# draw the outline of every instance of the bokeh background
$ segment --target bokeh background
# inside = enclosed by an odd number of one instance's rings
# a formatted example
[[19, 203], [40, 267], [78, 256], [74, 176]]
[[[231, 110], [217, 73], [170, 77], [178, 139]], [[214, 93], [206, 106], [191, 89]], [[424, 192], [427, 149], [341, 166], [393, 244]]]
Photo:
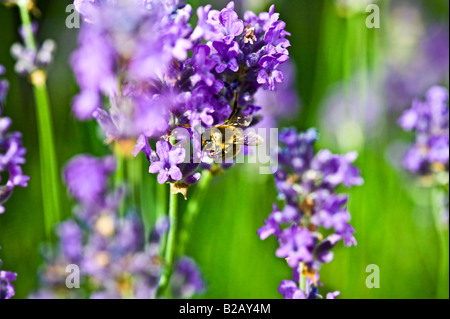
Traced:
[[[350, 248], [336, 247], [335, 260], [322, 268], [323, 292], [342, 290], [341, 298], [449, 298], [448, 229], [437, 228], [432, 217], [431, 191], [421, 186], [399, 166], [402, 151], [413, 138], [396, 126], [396, 119], [415, 97], [421, 97], [430, 86], [438, 84], [448, 86], [448, 62], [449, 2], [445, 0], [402, 1], [275, 0], [276, 7], [291, 34], [291, 57], [296, 69], [295, 88], [301, 100], [300, 112], [281, 121], [277, 126], [318, 127], [322, 137], [318, 146], [340, 153], [356, 149], [360, 154], [357, 164], [362, 169], [365, 185], [350, 191], [350, 205], [358, 246]], [[255, 233], [271, 210], [277, 195], [272, 177], [258, 174], [257, 167], [240, 163], [212, 182], [194, 229], [187, 253], [199, 262], [208, 285], [205, 298], [280, 298], [277, 289], [280, 281], [292, 277], [284, 260], [275, 257], [276, 243], [274, 237], [262, 242]], [[14, 62], [9, 52], [11, 45], [19, 40], [17, 11], [0, 5], [0, 61], [8, 70], [6, 76], [11, 86], [4, 115], [13, 118], [13, 130], [21, 131], [28, 151], [24, 172], [32, 177], [28, 188], [18, 189], [6, 204], [6, 214], [0, 217], [0, 257], [3, 261], [3, 269], [18, 272], [16, 298], [26, 298], [37, 286], [37, 272], [42, 262], [40, 251], [44, 235], [40, 180], [38, 143], [33, 96], [28, 81], [14, 74]], [[42, 41], [50, 37], [58, 43], [58, 52], [49, 74], [49, 86], [58, 160], [60, 168], [75, 154], [90, 153], [100, 157], [110, 151], [98, 137], [95, 122], [77, 122], [71, 112], [71, 100], [78, 90], [69, 64], [69, 58], [77, 43], [77, 30], [65, 28], [67, 0], [38, 0], [40, 10], [38, 38]], [[380, 6], [381, 14], [381, 29], [366, 28], [366, 5], [373, 2]], [[366, 267], [369, 263], [379, 265], [381, 273], [381, 288], [373, 289], [366, 288]], [[237, 0], [238, 7], [265, 11], [271, 3], [264, 0]], [[63, 216], [71, 216], [71, 200], [65, 195], [62, 200]], [[213, 0], [214, 8], [221, 8], [226, 2]], [[149, 185], [154, 187], [154, 180], [143, 170]], [[192, 0], [193, 8], [208, 1]]]

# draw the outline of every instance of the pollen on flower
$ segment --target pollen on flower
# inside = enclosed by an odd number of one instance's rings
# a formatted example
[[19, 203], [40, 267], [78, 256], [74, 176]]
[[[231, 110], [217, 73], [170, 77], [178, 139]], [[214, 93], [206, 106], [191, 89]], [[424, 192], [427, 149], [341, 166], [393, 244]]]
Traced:
[[110, 262], [110, 257], [108, 252], [102, 251], [96, 254], [94, 259], [97, 264], [98, 265], [102, 267], [103, 267], [107, 266]]
[[45, 71], [41, 70], [37, 70], [33, 72], [30, 75], [31, 82], [33, 85], [40, 86], [44, 85], [46, 81], [46, 75]]
[[250, 24], [249, 24], [246, 29], [244, 39], [244, 43], [250, 43], [252, 46], [257, 40], [257, 39], [254, 33], [255, 32], [255, 28]]
[[103, 236], [108, 237], [113, 235], [115, 230], [115, 223], [114, 219], [110, 216], [106, 215], [101, 215], [98, 219], [96, 223], [96, 230]]

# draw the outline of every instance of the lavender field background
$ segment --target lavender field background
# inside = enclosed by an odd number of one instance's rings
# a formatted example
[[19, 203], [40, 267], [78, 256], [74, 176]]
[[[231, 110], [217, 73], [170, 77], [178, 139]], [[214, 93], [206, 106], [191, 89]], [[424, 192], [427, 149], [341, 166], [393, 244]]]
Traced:
[[[366, 10], [350, 12], [331, 0], [274, 0], [276, 7], [291, 34], [290, 56], [295, 68], [294, 87], [300, 99], [278, 107], [298, 107], [298, 111], [281, 117], [277, 126], [294, 126], [302, 130], [315, 126], [321, 134], [318, 146], [341, 154], [355, 149], [360, 154], [356, 164], [361, 169], [365, 186], [351, 189], [349, 207], [358, 245], [352, 248], [336, 247], [334, 261], [322, 267], [323, 294], [338, 290], [342, 292], [340, 298], [449, 298], [448, 226], [437, 227], [433, 219], [432, 192], [418, 183], [415, 177], [402, 167], [401, 158], [414, 136], [398, 127], [397, 120], [403, 111], [410, 107], [413, 99], [422, 97], [431, 86], [440, 85], [448, 88], [449, 68], [449, 2], [445, 0], [380, 0], [375, 3], [381, 8], [381, 29], [366, 28]], [[284, 260], [275, 257], [276, 242], [274, 237], [262, 242], [256, 233], [270, 212], [277, 195], [272, 176], [259, 174], [256, 166], [240, 164], [213, 180], [193, 229], [186, 253], [196, 260], [203, 272], [207, 287], [204, 298], [282, 298], [277, 289], [279, 282], [292, 276]], [[19, 18], [16, 11], [0, 6], [0, 62], [8, 71], [5, 76], [10, 83], [7, 107], [3, 113], [14, 120], [13, 129], [23, 133], [23, 142], [28, 151], [24, 171], [31, 179], [27, 188], [17, 189], [5, 205], [7, 213], [0, 216], [0, 257], [3, 262], [2, 269], [10, 269], [20, 274], [16, 282], [16, 298], [25, 298], [39, 286], [37, 273], [42, 262], [40, 252], [44, 237], [38, 141], [32, 92], [27, 80], [14, 74], [14, 62], [9, 51], [12, 44], [18, 41]], [[101, 156], [108, 154], [108, 149], [97, 136], [96, 122], [78, 122], [71, 111], [72, 99], [79, 92], [69, 62], [69, 57], [77, 45], [77, 30], [65, 28], [66, 7], [71, 1], [38, 0], [41, 13], [38, 38], [53, 38], [58, 46], [56, 59], [49, 72], [49, 87], [59, 169], [76, 154], [85, 153]], [[380, 289], [366, 288], [366, 266], [377, 264], [381, 272]], [[235, 2], [258, 11], [267, 10], [271, 3], [261, 0]], [[61, 207], [63, 218], [71, 217], [71, 199], [62, 195]], [[156, 178], [143, 169], [142, 174], [147, 186], [156, 187]], [[189, 0], [192, 6], [206, 5], [207, 1]], [[215, 8], [222, 8], [226, 1], [212, 1]], [[58, 186], [64, 195], [66, 190], [61, 178]], [[149, 195], [150, 206], [156, 200]]]

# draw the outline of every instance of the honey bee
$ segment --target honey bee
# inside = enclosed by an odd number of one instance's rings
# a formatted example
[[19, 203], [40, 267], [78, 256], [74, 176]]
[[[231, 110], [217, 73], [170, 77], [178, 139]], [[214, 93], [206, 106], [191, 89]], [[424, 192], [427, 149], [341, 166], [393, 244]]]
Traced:
[[253, 133], [245, 132], [245, 129], [249, 127], [253, 122], [253, 116], [242, 114], [238, 104], [238, 99], [236, 93], [233, 111], [228, 120], [224, 124], [215, 126], [206, 130], [202, 135], [202, 150], [207, 153], [210, 158], [234, 159], [240, 152], [243, 145], [250, 146], [257, 146], [262, 144], [263, 138]]

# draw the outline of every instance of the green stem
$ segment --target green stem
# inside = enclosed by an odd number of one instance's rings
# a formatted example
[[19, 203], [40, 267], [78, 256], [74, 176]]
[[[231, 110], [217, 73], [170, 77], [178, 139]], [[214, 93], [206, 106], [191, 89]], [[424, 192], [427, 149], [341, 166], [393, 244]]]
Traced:
[[35, 51], [37, 48], [34, 36], [30, 17], [28, 9], [30, 1], [28, 0], [17, 0], [17, 4], [19, 8], [20, 16], [22, 24], [22, 30], [25, 43], [27, 49], [31, 49]]
[[169, 213], [170, 227], [167, 239], [167, 244], [166, 244], [164, 257], [165, 261], [165, 267], [158, 286], [157, 296], [161, 296], [165, 295], [171, 276], [173, 272], [174, 263], [175, 255], [176, 237], [178, 226], [178, 222], [177, 209], [178, 203], [177, 198], [178, 194], [172, 194], [171, 192], [170, 196], [169, 209]]
[[127, 178], [129, 182], [130, 186], [130, 200], [132, 207], [137, 208], [138, 206], [140, 196], [139, 194], [139, 190], [142, 186], [143, 179], [142, 178], [142, 166], [141, 157], [140, 156], [136, 157], [127, 157], [126, 160]]
[[156, 184], [156, 197], [158, 200], [156, 204], [156, 212], [157, 218], [162, 218], [160, 217], [166, 216], [165, 215], [167, 211], [167, 189], [166, 185], [164, 185]]
[[[31, 75], [31, 79], [37, 111], [37, 117], [39, 138], [42, 194], [44, 213], [45, 228], [47, 239], [51, 239], [53, 225], [61, 220], [61, 215], [59, 198], [59, 181], [58, 168], [54, 143], [53, 132], [53, 126], [50, 108], [50, 104], [46, 82], [46, 76], [45, 72], [41, 70], [37, 70]], [[30, 16], [28, 10], [29, 0], [19, 0], [18, 4], [22, 25], [22, 29], [26, 48], [30, 50], [36, 51], [37, 47], [32, 28]]]
[[437, 188], [432, 188], [430, 191], [430, 201], [435, 229], [439, 239], [440, 250], [439, 261], [439, 266], [437, 282], [436, 297], [439, 298], [448, 299], [449, 295], [448, 275], [449, 265], [449, 241], [443, 226], [440, 206], [438, 202], [439, 197], [438, 196], [439, 193]]
[[155, 191], [155, 182], [151, 175], [149, 174], [147, 169], [147, 171], [143, 172], [143, 179], [142, 186], [139, 190], [140, 194], [140, 208], [142, 216], [144, 223], [146, 238], [149, 236], [153, 225], [157, 222], [156, 211], [156, 207], [155, 200], [156, 202]]
[[301, 290], [305, 292], [305, 294], [309, 293], [306, 291], [306, 276], [304, 276], [302, 275], [304, 264], [305, 263], [301, 262], [299, 268], [299, 286]]
[[[115, 187], [118, 188], [122, 186], [124, 184], [125, 180], [125, 160], [123, 156], [120, 151], [116, 152], [115, 153], [117, 161], [117, 167], [114, 178]], [[125, 211], [125, 204], [122, 200], [122, 203], [119, 208], [119, 215], [120, 217], [124, 217]]]
[[48, 96], [46, 86], [42, 85], [43, 86], [34, 86], [34, 94], [37, 106], [38, 124], [39, 133], [40, 153], [41, 177], [43, 203], [45, 215], [47, 236], [51, 238], [52, 228], [54, 224], [61, 220], [60, 210], [58, 176], [57, 163], [52, 132], [53, 132], [51, 117], [50, 113]]
[[[160, 185], [158, 182], [156, 185], [156, 199], [157, 197], [156, 206], [156, 220], [163, 219], [161, 218], [166, 218], [167, 206], [167, 184]], [[167, 235], [163, 235], [163, 237], [160, 242], [160, 251], [163, 252], [165, 251], [167, 243]], [[169, 185], [170, 189], [171, 185]]]
[[189, 241], [189, 237], [192, 230], [193, 223], [197, 217], [200, 211], [200, 208], [205, 198], [207, 193], [206, 191], [212, 179], [212, 175], [210, 171], [204, 171], [203, 175], [198, 184], [196, 188], [196, 191], [193, 197], [189, 199], [186, 210], [183, 217], [183, 227], [181, 231], [180, 238], [178, 253], [179, 257], [185, 253], [186, 246]]

